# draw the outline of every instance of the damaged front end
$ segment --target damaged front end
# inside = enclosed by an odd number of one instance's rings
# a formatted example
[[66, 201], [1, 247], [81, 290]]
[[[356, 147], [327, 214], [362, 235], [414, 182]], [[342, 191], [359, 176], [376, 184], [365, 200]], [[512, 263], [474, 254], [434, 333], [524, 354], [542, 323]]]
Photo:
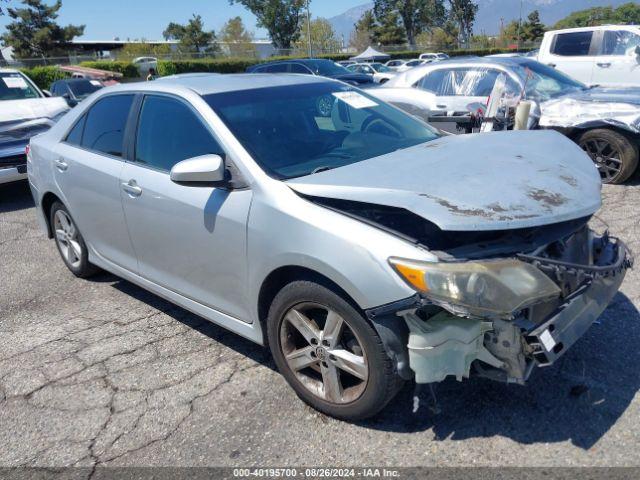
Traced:
[[584, 224], [574, 232], [525, 253], [515, 252], [477, 260], [455, 258], [450, 254], [442, 254], [443, 261], [432, 263], [393, 258], [389, 260], [396, 271], [418, 294], [412, 299], [368, 311], [368, 316], [377, 329], [401, 376], [405, 378], [415, 377], [417, 383], [439, 382], [452, 375], [461, 380], [473, 374], [497, 380], [523, 384], [536, 366], [550, 366], [581, 337], [604, 310], [617, 292], [628, 268], [632, 267], [632, 259], [624, 243], [607, 235], [597, 236]]

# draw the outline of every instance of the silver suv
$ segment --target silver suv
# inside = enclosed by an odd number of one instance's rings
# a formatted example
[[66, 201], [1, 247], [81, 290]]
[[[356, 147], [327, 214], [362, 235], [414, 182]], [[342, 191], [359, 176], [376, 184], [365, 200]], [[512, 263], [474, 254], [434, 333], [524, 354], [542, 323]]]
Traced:
[[55, 242], [67, 267], [78, 277], [88, 277], [101, 267], [255, 342], [268, 345], [282, 374], [301, 398], [319, 410], [342, 419], [359, 419], [375, 414], [390, 401], [404, 381], [438, 382], [451, 375], [461, 379], [472, 374], [523, 384], [535, 366], [552, 364], [588, 329], [617, 291], [631, 262], [623, 243], [589, 231], [587, 221], [600, 207], [600, 176], [582, 149], [556, 132], [523, 132], [444, 137], [424, 123], [344, 83], [319, 77], [287, 75], [194, 75], [145, 84], [131, 84], [100, 90], [63, 118], [52, 130], [32, 140], [28, 161], [29, 179], [43, 228]]

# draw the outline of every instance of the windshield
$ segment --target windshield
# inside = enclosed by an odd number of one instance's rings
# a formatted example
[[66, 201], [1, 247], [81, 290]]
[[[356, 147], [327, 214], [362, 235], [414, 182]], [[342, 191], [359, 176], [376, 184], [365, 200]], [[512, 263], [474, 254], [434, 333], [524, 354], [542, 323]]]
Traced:
[[40, 94], [34, 86], [22, 75], [16, 72], [0, 72], [0, 101], [5, 100], [17, 100], [41, 98]]
[[317, 60], [313, 61], [308, 61], [304, 64], [316, 74], [323, 76], [333, 76], [347, 74], [351, 73], [344, 67], [339, 65], [332, 61], [328, 60]]
[[97, 81], [88, 81], [84, 81], [70, 82], [69, 86], [76, 98], [83, 98], [104, 87]]
[[392, 71], [388, 67], [380, 63], [374, 63], [370, 65], [374, 70], [380, 73], [386, 73]]
[[439, 136], [434, 129], [395, 108], [382, 103], [362, 92], [347, 86], [331, 82], [323, 82], [245, 90], [205, 96], [206, 100], [244, 147], [267, 173], [278, 179], [289, 179], [355, 163], [432, 140]]
[[525, 97], [533, 100], [544, 101], [566, 94], [587, 89], [585, 85], [575, 80], [553, 68], [534, 61], [530, 61], [521, 64], [515, 69], [525, 84]]

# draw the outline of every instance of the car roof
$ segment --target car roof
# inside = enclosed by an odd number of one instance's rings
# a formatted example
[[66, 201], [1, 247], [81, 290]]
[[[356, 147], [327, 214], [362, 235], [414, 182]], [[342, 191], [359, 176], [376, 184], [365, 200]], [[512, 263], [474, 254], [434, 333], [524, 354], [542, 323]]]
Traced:
[[551, 34], [561, 33], [582, 32], [589, 31], [610, 30], [614, 30], [627, 29], [631, 28], [636, 30], [640, 28], [640, 26], [636, 25], [615, 25], [611, 24], [609, 25], [589, 26], [581, 27], [577, 27], [564, 29], [552, 30], [547, 31], [546, 33]]
[[0, 72], [3, 73], [21, 73], [20, 71], [16, 69], [4, 68], [0, 68]]
[[163, 78], [159, 81], [129, 83], [111, 87], [109, 91], [157, 90], [159, 85], [164, 90], [186, 88], [200, 95], [205, 95], [280, 86], [287, 86], [303, 84], [324, 83], [334, 81], [327, 78], [307, 75], [285, 74], [227, 74], [223, 75], [210, 73], [210, 74], [176, 76]]

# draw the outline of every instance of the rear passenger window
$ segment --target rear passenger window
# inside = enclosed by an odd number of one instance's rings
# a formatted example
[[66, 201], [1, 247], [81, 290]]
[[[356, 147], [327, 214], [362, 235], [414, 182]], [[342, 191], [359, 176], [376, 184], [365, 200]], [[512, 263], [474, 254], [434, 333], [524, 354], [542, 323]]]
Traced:
[[81, 146], [82, 142], [82, 137], [86, 120], [86, 114], [80, 118], [72, 129], [67, 136], [65, 140], [68, 143], [74, 145]]
[[587, 31], [585, 32], [579, 32], [563, 33], [557, 34], [552, 46], [551, 53], [562, 56], [588, 56], [590, 51], [593, 34], [593, 31]]
[[88, 149], [119, 157], [122, 157], [123, 153], [124, 133], [129, 113], [134, 99], [134, 95], [114, 95], [102, 99], [92, 106], [87, 114], [82, 141], [82, 146]]
[[295, 64], [295, 63], [290, 65], [290, 71], [291, 73], [302, 74], [307, 74], [311, 73], [306, 67], [300, 64]]
[[224, 152], [212, 135], [199, 118], [188, 106], [181, 102], [172, 98], [156, 96], [147, 96], [144, 101], [138, 127], [136, 145], [136, 162], [164, 171], [170, 171], [175, 164], [183, 160], [207, 154], [216, 154], [224, 157]]

